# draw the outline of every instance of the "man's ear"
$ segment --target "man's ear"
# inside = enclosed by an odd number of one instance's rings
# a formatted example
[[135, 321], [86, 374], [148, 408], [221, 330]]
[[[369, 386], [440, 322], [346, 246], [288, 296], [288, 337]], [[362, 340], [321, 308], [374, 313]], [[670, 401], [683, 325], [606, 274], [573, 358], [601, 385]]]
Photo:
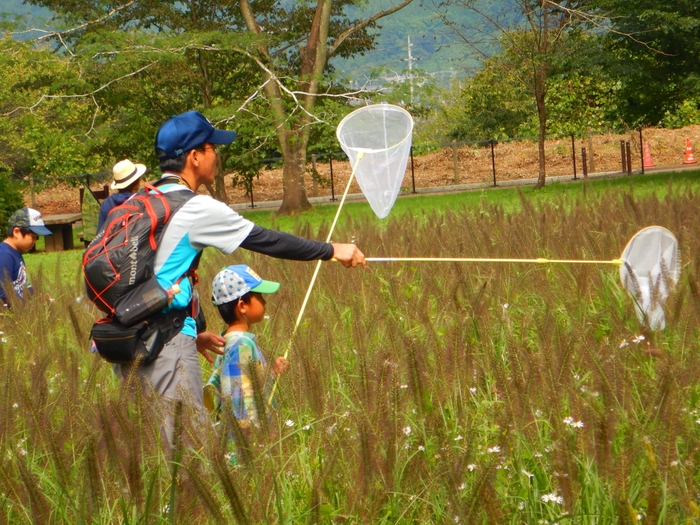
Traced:
[[187, 157], [189, 162], [191, 162], [192, 166], [199, 166], [199, 155], [203, 152], [196, 150], [198, 149], [191, 149]]

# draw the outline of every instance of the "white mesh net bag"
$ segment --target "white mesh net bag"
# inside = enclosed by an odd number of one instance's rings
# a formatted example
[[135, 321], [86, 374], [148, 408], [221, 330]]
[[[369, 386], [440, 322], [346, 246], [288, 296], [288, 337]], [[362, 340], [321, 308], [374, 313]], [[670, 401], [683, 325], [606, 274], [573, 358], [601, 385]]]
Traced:
[[621, 257], [620, 276], [623, 285], [634, 300], [636, 312], [640, 322], [654, 331], [663, 330], [665, 326], [664, 306], [670, 291], [677, 283], [680, 273], [680, 258], [677, 240], [669, 230], [659, 226], [651, 226], [640, 231], [629, 241]]
[[348, 156], [361, 190], [375, 213], [381, 220], [388, 215], [399, 193], [406, 169], [412, 141], [413, 119], [407, 111], [397, 106], [386, 104], [377, 104], [360, 108], [347, 115], [337, 127], [336, 134], [342, 148]]

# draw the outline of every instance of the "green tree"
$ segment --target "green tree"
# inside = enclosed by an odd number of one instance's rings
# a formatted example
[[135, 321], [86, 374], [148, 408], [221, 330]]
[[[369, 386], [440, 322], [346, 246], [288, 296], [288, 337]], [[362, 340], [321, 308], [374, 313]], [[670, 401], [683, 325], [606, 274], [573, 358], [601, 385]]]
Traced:
[[48, 47], [3, 36], [0, 40], [0, 68], [3, 72], [0, 82], [0, 170], [12, 178], [19, 179], [31, 176], [37, 179], [49, 179], [61, 175], [75, 175], [100, 169], [100, 158], [91, 152], [96, 143], [91, 124], [97, 108], [90, 97], [75, 96], [86, 88], [79, 69], [70, 61], [53, 53]]
[[604, 29], [601, 62], [606, 68], [609, 74], [619, 80], [620, 88], [618, 93], [620, 110], [625, 120], [630, 126], [647, 125], [657, 125], [667, 116], [676, 112], [689, 100], [696, 104], [700, 94], [700, 3], [695, 0], [636, 0], [632, 2], [624, 0], [590, 0], [588, 11], [600, 19], [587, 16], [587, 20], [601, 20], [595, 27]]
[[[328, 0], [283, 4], [266, 1], [251, 4], [246, 0], [236, 3], [214, 0], [194, 2], [135, 0], [122, 6], [110, 1], [86, 2], [79, 0], [29, 0], [33, 4], [47, 7], [61, 14], [67, 24], [73, 24], [77, 29], [61, 36], [73, 52], [93, 61], [91, 68], [102, 86], [123, 76], [143, 85], [137, 96], [148, 102], [135, 111], [133, 97], [125, 102], [145, 122], [144, 112], [150, 111], [151, 119], [161, 122], [179, 110], [201, 108], [213, 120], [238, 122], [242, 105], [264, 130], [263, 136], [273, 133], [284, 162], [284, 197], [280, 213], [293, 213], [310, 207], [305, 191], [303, 175], [312, 127], [325, 123], [315, 112], [319, 97], [333, 91], [326, 78], [329, 56], [347, 56], [372, 49], [374, 39], [370, 32], [377, 20], [392, 13], [411, 2], [406, 0], [360, 21], [347, 15], [352, 0]], [[125, 107], [110, 102], [106, 117], [118, 122]], [[105, 100], [119, 90], [104, 90]], [[218, 178], [215, 193], [223, 187], [223, 178]], [[123, 96], [134, 93], [132, 84]], [[223, 155], [235, 152], [236, 144]]]
[[[504, 76], [508, 76], [519, 83], [533, 98], [537, 110], [538, 124], [538, 147], [539, 169], [537, 189], [544, 186], [546, 178], [545, 151], [544, 147], [547, 130], [547, 92], [550, 84], [549, 80], [556, 70], [563, 54], [570, 53], [568, 35], [576, 26], [575, 10], [586, 4], [587, 0], [567, 0], [560, 5], [550, 0], [507, 0], [499, 3], [497, 7], [487, 0], [448, 0], [437, 5], [435, 9], [446, 25], [479, 55], [484, 58], [490, 58]], [[471, 26], [455, 24], [451, 11], [455, 9], [467, 9], [479, 15], [480, 24]]]

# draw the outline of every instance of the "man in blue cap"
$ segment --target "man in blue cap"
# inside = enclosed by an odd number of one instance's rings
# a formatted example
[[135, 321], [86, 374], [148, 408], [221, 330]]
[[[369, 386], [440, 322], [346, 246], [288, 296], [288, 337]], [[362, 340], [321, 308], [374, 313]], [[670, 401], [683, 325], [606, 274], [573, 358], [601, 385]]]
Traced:
[[[41, 217], [41, 213], [31, 208], [23, 208], [14, 212], [9, 218], [6, 238], [0, 245], [0, 300], [5, 307], [9, 307], [12, 300], [10, 296], [14, 295], [21, 300], [25, 297], [25, 292], [29, 294], [34, 293], [27, 275], [23, 254], [29, 252], [34, 246], [39, 236], [45, 236], [53, 234], [46, 227]], [[9, 283], [14, 291], [13, 295], [3, 286]]]
[[[190, 309], [197, 300], [189, 279], [182, 279], [204, 248], [211, 246], [226, 254], [230, 254], [240, 247], [275, 257], [303, 261], [336, 259], [346, 267], [366, 266], [364, 255], [354, 244], [333, 244], [300, 238], [289, 234], [260, 227], [242, 217], [225, 204], [205, 195], [196, 194], [200, 185], [213, 183], [217, 168], [217, 146], [229, 144], [236, 138], [234, 131], [218, 130], [199, 112], [190, 111], [171, 118], [162, 125], [156, 134], [155, 147], [163, 177], [158, 189], [165, 193], [178, 191], [196, 193], [186, 203], [176, 211], [168, 223], [156, 252], [154, 270], [160, 285], [167, 290], [177, 289], [169, 309]], [[163, 349], [157, 358], [149, 365], [141, 365], [133, 372], [150, 384], [154, 391], [168, 400], [186, 397], [198, 407], [203, 409], [202, 375], [197, 352], [201, 353], [210, 363], [214, 360], [207, 350], [220, 355], [225, 339], [211, 332], [198, 332], [195, 320], [188, 316], [182, 329]], [[129, 371], [122, 368], [122, 374]]]

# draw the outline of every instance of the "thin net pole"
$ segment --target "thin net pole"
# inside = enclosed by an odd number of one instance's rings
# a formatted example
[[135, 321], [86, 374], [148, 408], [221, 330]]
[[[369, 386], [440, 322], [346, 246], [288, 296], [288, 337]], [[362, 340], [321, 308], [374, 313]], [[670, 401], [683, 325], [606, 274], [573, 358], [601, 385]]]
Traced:
[[[287, 346], [283, 356], [286, 360], [290, 351], [294, 337], [298, 329], [318, 274], [323, 261], [318, 260], [313, 274], [297, 318]], [[356, 170], [362, 159], [364, 152], [358, 152], [357, 159], [352, 171], [331, 226], [326, 239], [327, 244], [330, 242], [341, 211], [350, 187], [355, 175]], [[276, 378], [267, 403], [271, 405], [277, 386], [279, 379], [279, 374]]]
[[552, 264], [556, 263], [561, 264], [571, 263], [572, 264], [610, 264], [620, 266], [623, 264], [622, 259], [604, 260], [566, 260], [539, 258], [533, 259], [486, 258], [441, 258], [419, 257], [368, 257], [364, 259], [368, 262], [476, 262], [499, 263], [523, 263]]

